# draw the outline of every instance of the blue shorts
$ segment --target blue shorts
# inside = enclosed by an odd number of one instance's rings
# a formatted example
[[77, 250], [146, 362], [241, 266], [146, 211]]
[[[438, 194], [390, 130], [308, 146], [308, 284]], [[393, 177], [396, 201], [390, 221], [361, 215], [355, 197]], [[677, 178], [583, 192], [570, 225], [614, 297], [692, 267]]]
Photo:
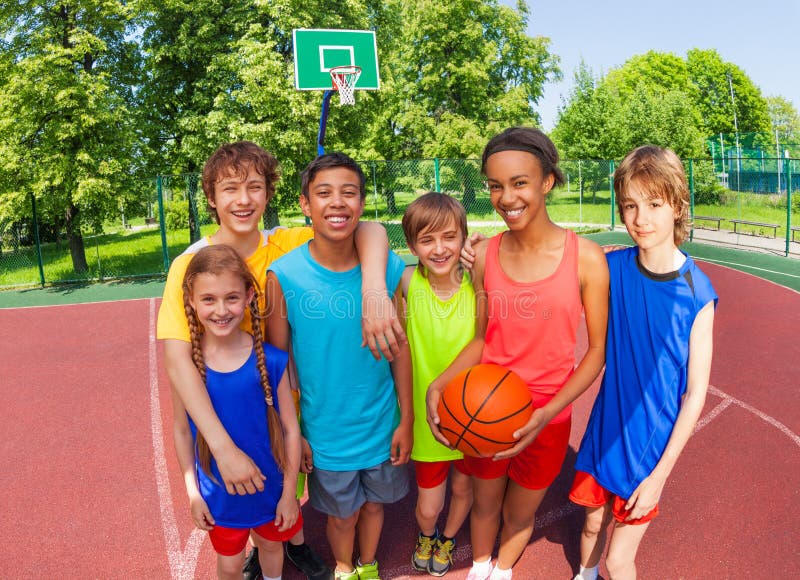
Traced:
[[354, 514], [367, 502], [383, 504], [397, 502], [409, 492], [407, 465], [394, 466], [388, 460], [373, 467], [352, 471], [331, 471], [315, 468], [308, 476], [309, 503], [319, 511], [338, 518], [347, 518]]

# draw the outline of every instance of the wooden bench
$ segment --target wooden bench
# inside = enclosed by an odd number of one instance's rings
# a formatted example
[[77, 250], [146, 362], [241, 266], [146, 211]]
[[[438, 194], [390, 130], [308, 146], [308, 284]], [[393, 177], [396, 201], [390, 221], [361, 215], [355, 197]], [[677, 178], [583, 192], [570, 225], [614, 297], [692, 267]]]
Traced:
[[762, 222], [758, 222], [746, 220], [728, 219], [734, 226], [734, 233], [738, 233], [737, 230], [737, 225], [747, 225], [756, 227], [769, 228], [773, 229], [773, 237], [777, 237], [777, 228], [780, 227], [779, 224], [768, 223]]
[[800, 226], [791, 226], [790, 231], [791, 229], [791, 239], [794, 243], [795, 239], [795, 234], [796, 232], [800, 232]]
[[720, 230], [720, 223], [724, 218], [717, 217], [713, 216], [707, 216], [695, 215], [694, 220], [711, 221], [715, 222], [716, 226], [716, 230]]
[[157, 221], [155, 217], [145, 217], [145, 224], [148, 225], [152, 225], [156, 224]]

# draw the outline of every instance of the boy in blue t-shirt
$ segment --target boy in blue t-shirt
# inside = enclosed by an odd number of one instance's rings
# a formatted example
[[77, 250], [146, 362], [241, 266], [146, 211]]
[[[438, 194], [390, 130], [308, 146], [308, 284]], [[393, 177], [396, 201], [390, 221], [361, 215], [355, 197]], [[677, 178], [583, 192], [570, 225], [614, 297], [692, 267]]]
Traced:
[[605, 374], [579, 450], [570, 500], [586, 507], [586, 520], [582, 531], [580, 569], [574, 580], [595, 580], [606, 539], [606, 529], [613, 516], [614, 521], [605, 565], [611, 578], [636, 578], [635, 555], [650, 521], [658, 514], [658, 504], [664, 485], [692, 432], [704, 406], [711, 368], [713, 319], [717, 296], [710, 281], [689, 256], [678, 249], [688, 230], [689, 191], [681, 161], [673, 151], [654, 146], [642, 146], [629, 153], [615, 172], [614, 185], [620, 215], [636, 246], [607, 254], [610, 277], [610, 295]]
[[[268, 341], [294, 354], [299, 384], [302, 434], [308, 442], [300, 468], [308, 474], [310, 504], [328, 515], [328, 537], [336, 563], [335, 577], [349, 580], [378, 578], [377, 548], [383, 521], [383, 504], [395, 502], [405, 496], [409, 488], [405, 466], [411, 452], [413, 419], [410, 352], [406, 343], [391, 363], [384, 359], [376, 360], [365, 346], [355, 352], [350, 345], [361, 336], [361, 267], [353, 236], [364, 206], [365, 176], [357, 163], [342, 153], [331, 153], [313, 160], [303, 173], [300, 204], [304, 214], [312, 220], [314, 239], [271, 264], [266, 283]], [[394, 290], [394, 306], [400, 305], [403, 261], [390, 251], [385, 286]], [[357, 531], [360, 557], [354, 568], [352, 555]]]

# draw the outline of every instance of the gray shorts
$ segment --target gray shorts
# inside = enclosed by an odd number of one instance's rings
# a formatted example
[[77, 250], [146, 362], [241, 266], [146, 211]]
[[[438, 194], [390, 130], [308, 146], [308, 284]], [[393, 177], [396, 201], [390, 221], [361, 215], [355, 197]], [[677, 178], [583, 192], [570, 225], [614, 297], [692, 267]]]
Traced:
[[346, 518], [354, 514], [367, 501], [380, 504], [397, 502], [408, 493], [409, 489], [407, 465], [394, 466], [388, 460], [373, 467], [352, 471], [331, 471], [315, 468], [308, 476], [308, 484], [309, 500], [312, 506], [319, 511], [338, 518]]

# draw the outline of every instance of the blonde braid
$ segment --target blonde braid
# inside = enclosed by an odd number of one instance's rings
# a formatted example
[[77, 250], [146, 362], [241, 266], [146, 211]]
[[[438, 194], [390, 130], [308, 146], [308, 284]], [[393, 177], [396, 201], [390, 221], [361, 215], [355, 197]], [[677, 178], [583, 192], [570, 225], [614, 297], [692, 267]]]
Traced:
[[[185, 311], [190, 333], [192, 349], [192, 359], [203, 381], [204, 385], [206, 384], [206, 369], [200, 341], [201, 335], [201, 326], [197, 319], [196, 313], [190, 302], [190, 279], [187, 277], [183, 284], [183, 298]], [[198, 428], [196, 434], [196, 451], [199, 463], [204, 472], [213, 480], [216, 481], [211, 471], [211, 462], [212, 454], [207, 442]]]
[[262, 388], [267, 406], [267, 419], [272, 452], [273, 456], [280, 471], [284, 471], [287, 462], [283, 430], [279, 415], [274, 405], [273, 392], [269, 379], [263, 345], [263, 336], [259, 311], [257, 293], [254, 293], [250, 306], [251, 319], [254, 339], [254, 346], [257, 358], [257, 366], [260, 375]]

